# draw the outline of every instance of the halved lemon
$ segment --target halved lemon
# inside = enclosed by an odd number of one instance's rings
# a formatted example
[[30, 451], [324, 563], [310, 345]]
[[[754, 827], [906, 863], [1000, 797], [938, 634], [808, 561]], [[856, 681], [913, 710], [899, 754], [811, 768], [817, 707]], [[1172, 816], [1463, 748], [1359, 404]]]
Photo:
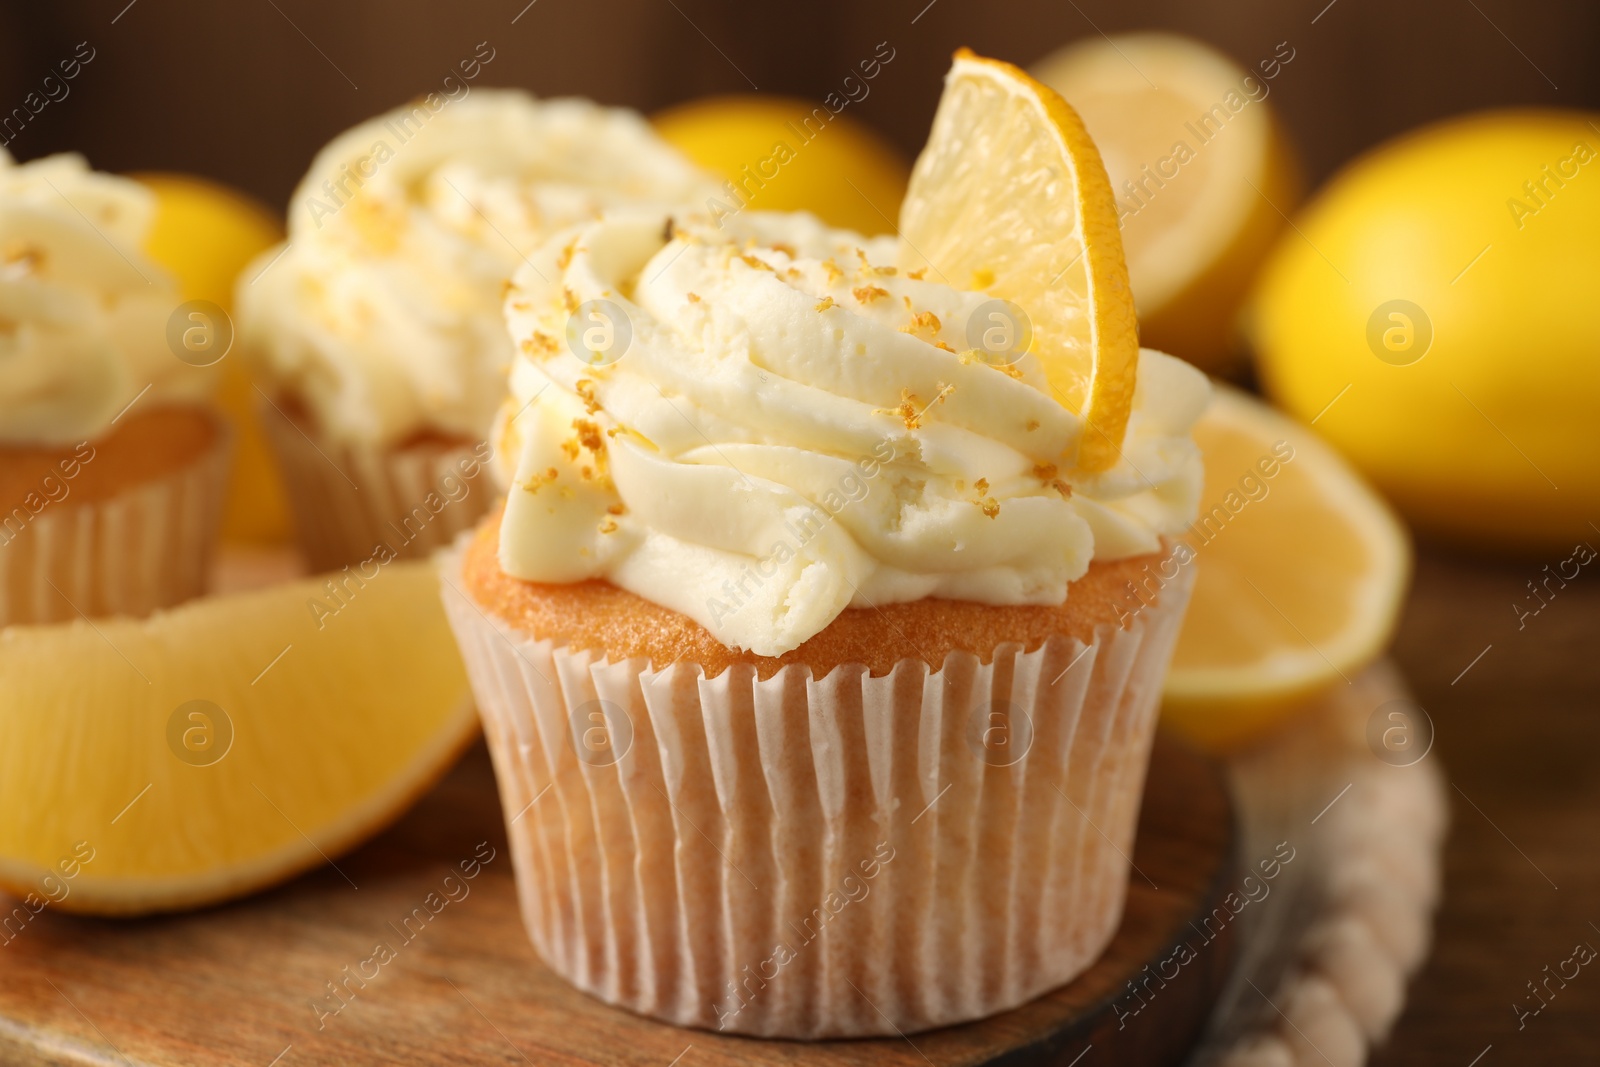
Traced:
[[1204, 456], [1206, 484], [1200, 516], [1185, 538], [1195, 553], [1198, 578], [1164, 691], [1164, 719], [1172, 726], [1209, 749], [1228, 749], [1266, 732], [1310, 696], [1330, 686], [1346, 684], [1389, 644], [1407, 584], [1411, 558], [1408, 535], [1389, 509], [1344, 460], [1309, 429], [1239, 391], [1218, 384], [1213, 403], [1194, 431]]
[[133, 915], [211, 903], [244, 894], [329, 862], [388, 824], [447, 769], [477, 730], [464, 672], [438, 599], [436, 574], [429, 564], [396, 562], [318, 580], [302, 580], [263, 591], [205, 598], [144, 620], [120, 618], [0, 629], [0, 887], [63, 911]]
[[1123, 243], [1143, 341], [1215, 372], [1230, 366], [1239, 354], [1238, 315], [1256, 270], [1302, 193], [1301, 169], [1269, 101], [1276, 80], [1296, 54], [1284, 44], [1249, 71], [1197, 40], [1171, 34], [1140, 33], [1088, 39], [1065, 47], [1033, 65], [1035, 76], [1073, 101], [1102, 154], [1116, 198]]
[[1077, 113], [1056, 93], [1014, 66], [961, 50], [956, 53], [927, 143], [916, 162], [900, 216], [900, 267], [907, 270], [929, 268], [952, 286], [980, 290], [1018, 305], [1030, 319], [1033, 346], [1060, 401], [1086, 421], [1075, 466], [1087, 471], [1103, 470], [1116, 463], [1134, 394], [1139, 341], [1112, 190], [1099, 154]]

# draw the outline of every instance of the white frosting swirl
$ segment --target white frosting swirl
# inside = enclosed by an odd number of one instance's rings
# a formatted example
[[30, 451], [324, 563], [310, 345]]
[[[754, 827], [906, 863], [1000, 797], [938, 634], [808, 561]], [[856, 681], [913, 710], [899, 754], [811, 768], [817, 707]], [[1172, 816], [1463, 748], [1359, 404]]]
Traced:
[[[498, 468], [508, 487], [499, 558], [506, 573], [529, 580], [564, 583], [598, 576], [700, 621], [723, 643], [765, 655], [781, 655], [820, 631], [845, 608], [935, 596], [998, 604], [1060, 604], [1091, 562], [1151, 552], [1194, 519], [1201, 479], [1199, 454], [1189, 435], [1210, 394], [1204, 375], [1171, 357], [1145, 350], [1122, 461], [1093, 477], [1064, 468], [1076, 449], [1082, 422], [1052, 398], [1037, 358], [1028, 353], [1004, 370], [964, 355], [968, 318], [991, 297], [880, 268], [894, 261], [894, 242], [829, 229], [808, 215], [744, 214], [718, 230], [692, 218], [668, 240], [661, 215], [614, 216], [555, 237], [517, 273], [506, 314], [519, 353], [496, 433]], [[607, 300], [627, 318], [598, 367], [573, 353], [604, 346], [606, 323], [588, 317], [590, 300]]]
[[179, 361], [166, 346], [166, 321], [182, 301], [174, 280], [150, 260], [143, 249], [156, 207], [153, 194], [132, 180], [92, 171], [80, 155], [56, 155], [20, 165], [0, 151], [0, 443], [42, 445], [68, 444], [97, 437], [108, 431], [114, 418], [145, 389], [144, 402], [201, 399], [210, 388], [214, 374]]
[[634, 113], [577, 100], [536, 101], [521, 91], [478, 89], [454, 101], [439, 97], [386, 113], [340, 135], [319, 153], [291, 202], [288, 243], [265, 252], [240, 280], [237, 300], [245, 346], [273, 379], [307, 405], [324, 433], [339, 439], [386, 446], [422, 429], [476, 438], [485, 433], [501, 400], [512, 352], [500, 312], [505, 283], [530, 251], [552, 232], [628, 202], [670, 205], [698, 195], [708, 181]]

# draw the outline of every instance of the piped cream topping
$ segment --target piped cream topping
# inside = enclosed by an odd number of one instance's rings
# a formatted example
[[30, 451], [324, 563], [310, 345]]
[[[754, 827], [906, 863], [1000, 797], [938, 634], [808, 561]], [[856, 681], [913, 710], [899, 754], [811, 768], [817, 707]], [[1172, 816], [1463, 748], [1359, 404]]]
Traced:
[[992, 298], [894, 270], [895, 243], [829, 229], [810, 216], [747, 213], [714, 226], [702, 218], [637, 212], [609, 217], [554, 237], [518, 272], [505, 307], [517, 355], [495, 435], [498, 468], [509, 492], [501, 532], [500, 563], [511, 576], [552, 583], [601, 578], [695, 618], [727, 645], [778, 656], [816, 634], [846, 608], [936, 596], [996, 604], [1060, 604], [1091, 562], [1152, 552], [1194, 519], [1202, 469], [1190, 430], [1210, 396], [1204, 375], [1176, 359], [1145, 349], [1122, 460], [1093, 477], [1071, 469], [1083, 424], [1051, 396], [1037, 357], [1025, 353], [1005, 367], [979, 357], [968, 344], [968, 323]]
[[307, 405], [322, 432], [339, 439], [386, 446], [424, 429], [474, 438], [485, 434], [501, 399], [512, 352], [500, 310], [508, 278], [549, 233], [625, 204], [671, 204], [703, 195], [710, 181], [655, 135], [639, 115], [578, 100], [537, 101], [520, 91], [478, 89], [454, 102], [440, 96], [383, 114], [339, 136], [319, 153], [291, 201], [288, 242], [263, 254], [239, 281], [238, 302], [245, 345], [279, 387]]
[[143, 247], [155, 213], [154, 195], [135, 181], [91, 170], [80, 155], [56, 155], [19, 165], [0, 149], [0, 443], [43, 445], [67, 444], [102, 436], [135, 398], [145, 404], [203, 399], [214, 383], [214, 372], [181, 362], [167, 346], [167, 320], [182, 302], [174, 280], [150, 260]]

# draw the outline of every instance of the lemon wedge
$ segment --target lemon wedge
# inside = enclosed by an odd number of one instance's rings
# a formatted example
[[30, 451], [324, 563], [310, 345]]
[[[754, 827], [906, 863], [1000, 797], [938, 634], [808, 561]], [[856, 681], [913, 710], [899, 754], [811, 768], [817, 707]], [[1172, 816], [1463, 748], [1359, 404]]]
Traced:
[[0, 887], [63, 911], [133, 914], [208, 904], [250, 892], [329, 862], [388, 824], [446, 770], [477, 730], [467, 683], [440, 604], [436, 573], [425, 563], [393, 562], [357, 573], [294, 582], [262, 591], [206, 598], [143, 620], [122, 618], [0, 629]]
[[929, 269], [952, 286], [981, 290], [1019, 306], [1028, 318], [1033, 347], [1060, 402], [1084, 418], [1085, 428], [1075, 465], [1085, 471], [1105, 470], [1118, 458], [1134, 393], [1139, 340], [1111, 187], [1099, 154], [1077, 113], [1056, 93], [1014, 66], [961, 50], [956, 53], [927, 143], [915, 164], [900, 216], [900, 267], [904, 270]]
[[1256, 269], [1298, 201], [1302, 188], [1301, 169], [1269, 101], [1275, 80], [1295, 58], [1287, 44], [1263, 56], [1249, 72], [1199, 41], [1171, 34], [1139, 33], [1090, 39], [1067, 46], [1034, 65], [1036, 77], [1072, 100], [1103, 155], [1118, 204], [1124, 249], [1144, 343], [1171, 352], [1208, 370], [1219, 371], [1234, 363], [1239, 351], [1238, 318]]
[[1410, 572], [1410, 539], [1389, 509], [1343, 459], [1307, 428], [1241, 392], [1218, 384], [1213, 402], [1194, 431], [1204, 456], [1206, 487], [1199, 519], [1185, 539], [1196, 554], [1197, 580], [1164, 691], [1164, 719], [1207, 749], [1226, 750], [1264, 733], [1316, 692], [1346, 682], [1386, 647], [1393, 633]]

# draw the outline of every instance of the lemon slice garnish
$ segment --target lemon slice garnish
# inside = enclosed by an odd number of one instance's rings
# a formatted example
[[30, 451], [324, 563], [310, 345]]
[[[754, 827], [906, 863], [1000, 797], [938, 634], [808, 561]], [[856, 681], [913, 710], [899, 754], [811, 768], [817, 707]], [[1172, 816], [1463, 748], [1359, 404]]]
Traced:
[[1029, 318], [1033, 348], [1059, 401], [1085, 420], [1075, 465], [1086, 472], [1107, 469], [1118, 458], [1134, 393], [1138, 348], [1137, 328], [1112, 191], [1098, 151], [1075, 111], [1055, 92], [1012, 65], [980, 57], [964, 49], [956, 53], [926, 146], [916, 162], [900, 218], [902, 270], [929, 268], [950, 285], [981, 290], [1018, 305]]

